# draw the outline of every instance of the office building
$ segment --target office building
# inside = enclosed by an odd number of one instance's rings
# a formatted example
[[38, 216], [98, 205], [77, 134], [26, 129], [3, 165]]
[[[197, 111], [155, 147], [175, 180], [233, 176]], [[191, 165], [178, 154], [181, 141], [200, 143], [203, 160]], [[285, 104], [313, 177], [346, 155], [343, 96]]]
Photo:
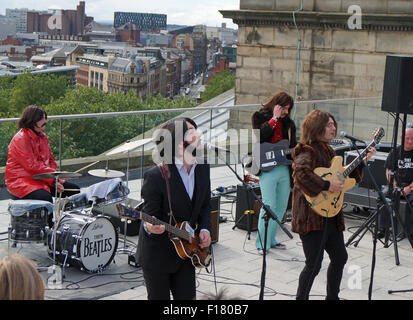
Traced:
[[140, 31], [146, 31], [165, 30], [167, 23], [167, 15], [163, 14], [140, 13], [130, 12], [114, 12], [114, 27], [117, 28], [124, 25], [129, 22], [134, 23]]

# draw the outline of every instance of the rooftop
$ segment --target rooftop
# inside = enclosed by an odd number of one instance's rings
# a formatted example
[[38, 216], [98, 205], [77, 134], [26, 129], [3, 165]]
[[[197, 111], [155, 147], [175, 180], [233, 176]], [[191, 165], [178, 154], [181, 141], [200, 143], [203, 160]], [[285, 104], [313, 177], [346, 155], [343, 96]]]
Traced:
[[[208, 270], [202, 269], [197, 272], [197, 298], [202, 299], [208, 294], [214, 294], [218, 291], [225, 289], [228, 298], [239, 298], [243, 300], [259, 300], [263, 267], [263, 258], [255, 248], [256, 231], [247, 232], [242, 212], [246, 209], [242, 203], [246, 197], [236, 192], [241, 184], [230, 169], [222, 164], [211, 167], [211, 191], [219, 200], [220, 205], [219, 214], [227, 222], [217, 223], [217, 240], [213, 245], [213, 263]], [[147, 300], [141, 268], [128, 263], [128, 254], [124, 254], [125, 249], [134, 252], [139, 236], [119, 234], [118, 251], [106, 269], [100, 274], [90, 274], [74, 266], [65, 268], [63, 282], [58, 284], [51, 283], [51, 260], [48, 253], [48, 247], [40, 243], [20, 243], [13, 248], [7, 239], [7, 231], [10, 224], [10, 216], [7, 210], [10, 199], [0, 200], [0, 233], [4, 235], [0, 242], [0, 257], [10, 252], [18, 252], [32, 259], [38, 264], [47, 285], [46, 300]], [[382, 242], [378, 242], [375, 252], [371, 231], [360, 228], [373, 211], [361, 210], [349, 204], [344, 206], [346, 229], [343, 236], [347, 242], [357, 231], [365, 231], [357, 245], [351, 244], [347, 247], [349, 258], [344, 270], [340, 298], [347, 300], [369, 300], [369, 286], [372, 285], [371, 300], [411, 300], [413, 295], [411, 291], [389, 293], [389, 290], [397, 291], [413, 289], [413, 249], [407, 239], [401, 239], [397, 243], [397, 249], [392, 243], [387, 248]], [[280, 228], [276, 238], [287, 246], [287, 250], [271, 249], [266, 258], [264, 300], [294, 300], [299, 276], [304, 264], [304, 256], [299, 236], [293, 233], [292, 240]], [[122, 169], [129, 180], [122, 178], [128, 185], [130, 192], [125, 202], [139, 204], [141, 183], [139, 170], [129, 170]], [[310, 296], [311, 300], [324, 300], [326, 282], [326, 276], [329, 260], [325, 254], [320, 274], [316, 277]], [[203, 105], [232, 106], [234, 102], [234, 91], [229, 91], [211, 100]], [[187, 112], [189, 116], [196, 117], [197, 124], [208, 124], [210, 111], [196, 109]], [[89, 175], [85, 170], [82, 177], [72, 181], [82, 186], [82, 192], [86, 187], [103, 180]], [[98, 207], [99, 212], [111, 217], [117, 216], [115, 202], [107, 201]], [[229, 119], [229, 111], [224, 110], [214, 110], [215, 122], [225, 129]], [[238, 164], [232, 166], [241, 177], [244, 173], [242, 166]], [[289, 211], [283, 227], [290, 231]], [[131, 222], [126, 230], [134, 230], [137, 222]], [[84, 209], [82, 215], [89, 215], [93, 212], [89, 209]], [[400, 263], [396, 263], [396, 254]], [[374, 253], [375, 266], [372, 262]]]
[[[239, 228], [234, 229], [235, 221], [240, 219], [237, 215], [236, 187], [239, 183], [229, 168], [222, 166], [211, 169], [212, 181], [211, 188], [225, 187], [228, 194], [220, 196], [220, 216], [228, 220], [218, 225], [218, 241], [212, 245], [213, 251], [213, 264], [209, 273], [204, 269], [197, 271], [197, 298], [201, 299], [207, 294], [214, 294], [216, 290], [226, 289], [227, 296], [244, 300], [259, 300], [263, 258], [258, 254], [255, 248], [256, 231], [252, 231], [249, 238], [247, 230]], [[370, 276], [371, 272], [373, 249], [372, 234], [368, 231], [356, 247], [351, 245], [347, 248], [349, 256], [344, 272], [340, 297], [347, 300], [367, 300], [370, 281], [373, 279], [372, 300], [411, 300], [413, 293], [405, 292], [389, 294], [387, 290], [401, 290], [413, 288], [412, 264], [413, 260], [412, 249], [406, 238], [398, 243], [399, 266], [395, 264], [395, 252], [393, 246], [386, 248], [379, 242], [377, 246], [374, 278]], [[146, 290], [143, 280], [141, 268], [129, 265], [127, 259], [128, 255], [118, 252], [109, 266], [100, 274], [90, 274], [75, 267], [64, 268], [65, 277], [61, 286], [54, 288], [50, 286], [46, 289], [46, 300], [76, 300], [80, 299], [99, 300], [146, 300]], [[300, 240], [297, 234], [293, 234], [293, 239], [289, 239], [283, 231], [279, 229], [277, 238], [287, 246], [287, 250], [271, 249], [266, 258], [266, 268], [264, 300], [294, 300], [299, 275], [304, 265], [304, 258]], [[52, 264], [47, 252], [47, 247], [42, 244], [18, 244], [16, 248], [9, 248], [6, 235], [0, 243], [1, 256], [9, 252], [18, 252], [35, 260], [42, 269], [41, 273], [46, 283], [50, 276], [46, 268]], [[325, 256], [320, 274], [316, 278], [310, 297], [311, 301], [324, 299], [327, 270], [329, 259]], [[345, 210], [346, 214], [346, 230], [344, 234], [346, 241], [364, 221], [366, 216], [353, 214], [352, 207], [348, 206]], [[2, 234], [7, 231], [10, 221], [7, 207], [10, 200], [1, 200], [0, 205], [0, 230]], [[139, 200], [141, 180], [129, 180], [130, 199]], [[126, 236], [126, 247], [134, 251], [138, 236]], [[118, 251], [125, 246], [123, 234], [119, 234]], [[285, 221], [284, 226], [290, 231], [290, 223]], [[111, 211], [112, 204], [108, 203], [104, 207]], [[242, 175], [242, 169], [238, 166], [238, 174]]]

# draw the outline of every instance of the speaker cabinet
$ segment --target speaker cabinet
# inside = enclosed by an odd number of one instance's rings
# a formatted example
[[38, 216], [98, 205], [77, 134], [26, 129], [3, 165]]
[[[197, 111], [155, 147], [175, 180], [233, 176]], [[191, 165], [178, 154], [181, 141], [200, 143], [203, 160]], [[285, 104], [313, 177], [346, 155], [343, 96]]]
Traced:
[[[385, 172], [385, 162], [389, 153], [383, 152], [378, 151], [372, 156], [368, 162], [369, 167], [372, 174], [378, 186], [387, 185], [388, 183]], [[362, 181], [358, 184], [360, 188], [361, 187], [372, 189], [375, 189], [374, 183], [372, 182], [369, 174], [366, 169], [363, 169], [363, 176]], [[345, 161], [344, 159], [345, 165], [350, 164], [358, 155], [357, 151], [353, 150], [351, 151], [345, 152]]]
[[[236, 218], [235, 225], [239, 228], [244, 230], [248, 230], [248, 219], [250, 219], [250, 224], [251, 228], [250, 231], [256, 231], [258, 228], [258, 220], [261, 206], [260, 202], [256, 200], [251, 193], [247, 191], [243, 185], [237, 185], [236, 202]], [[259, 185], [257, 185], [252, 188], [255, 193], [261, 197], [261, 193]], [[254, 210], [254, 214], [248, 215], [244, 214], [246, 210]]]
[[400, 113], [413, 114], [413, 56], [393, 55], [388, 55], [386, 58], [386, 62], [384, 80], [382, 102], [382, 111]]
[[210, 204], [211, 208], [211, 212], [210, 216], [211, 222], [211, 243], [215, 243], [218, 242], [219, 238], [219, 227], [220, 207], [220, 197], [219, 195], [217, 196], [211, 196]]

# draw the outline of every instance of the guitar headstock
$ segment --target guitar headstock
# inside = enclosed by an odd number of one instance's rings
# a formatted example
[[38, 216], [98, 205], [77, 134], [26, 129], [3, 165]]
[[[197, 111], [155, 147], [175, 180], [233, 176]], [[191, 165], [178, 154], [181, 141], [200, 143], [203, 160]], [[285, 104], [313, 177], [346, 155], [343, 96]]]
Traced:
[[381, 127], [377, 129], [376, 130], [373, 136], [373, 140], [375, 144], [378, 144], [383, 137], [384, 137], [385, 133], [384, 129]]

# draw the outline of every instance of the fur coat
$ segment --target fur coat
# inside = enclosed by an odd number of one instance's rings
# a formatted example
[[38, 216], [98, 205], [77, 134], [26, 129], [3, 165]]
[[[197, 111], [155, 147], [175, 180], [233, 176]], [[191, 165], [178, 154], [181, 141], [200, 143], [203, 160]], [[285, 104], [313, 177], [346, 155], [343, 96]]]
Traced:
[[[292, 166], [293, 170], [294, 187], [292, 193], [292, 219], [291, 223], [292, 231], [303, 235], [314, 230], [322, 230], [325, 218], [318, 214], [312, 210], [304, 195], [306, 194], [312, 197], [316, 196], [325, 188], [326, 184], [324, 180], [312, 171], [318, 167], [330, 167], [332, 158], [335, 156], [335, 151], [326, 142], [316, 142], [310, 145], [304, 145], [300, 143], [294, 149], [292, 155], [294, 161]], [[344, 231], [344, 216], [342, 210], [336, 216], [338, 231]], [[361, 181], [362, 174], [361, 163], [349, 176], [355, 178], [357, 182]]]

